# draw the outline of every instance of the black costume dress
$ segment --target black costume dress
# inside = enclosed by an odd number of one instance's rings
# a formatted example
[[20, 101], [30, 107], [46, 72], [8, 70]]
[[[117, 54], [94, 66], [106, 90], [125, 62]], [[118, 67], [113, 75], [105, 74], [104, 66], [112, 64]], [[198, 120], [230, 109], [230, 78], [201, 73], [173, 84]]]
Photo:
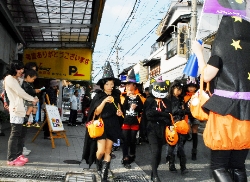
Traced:
[[152, 172], [152, 176], [158, 176], [157, 173], [157, 169], [159, 165], [161, 160], [162, 146], [166, 143], [165, 134], [165, 129], [168, 124], [169, 127], [172, 123], [171, 122], [169, 113], [171, 113], [171, 104], [169, 100], [165, 98], [158, 104], [155, 100], [155, 98], [150, 96], [146, 100], [144, 104], [144, 110], [142, 110], [146, 113], [147, 125], [147, 132], [149, 144], [151, 152], [151, 160]]
[[[117, 107], [119, 102], [120, 106], [120, 94], [119, 90], [113, 90], [112, 95], [114, 98], [114, 103], [106, 103], [100, 115], [103, 120], [104, 124], [104, 133], [102, 136], [95, 139], [90, 138], [89, 134], [88, 133], [86, 129], [84, 144], [83, 153], [82, 159], [85, 159], [87, 164], [91, 165], [95, 160], [96, 156], [97, 146], [97, 140], [102, 139], [109, 139], [115, 142], [119, 139], [121, 138], [121, 129], [119, 121], [119, 118], [116, 113], [117, 113], [117, 109], [114, 104], [115, 103]], [[109, 95], [102, 91], [98, 91], [95, 96], [91, 102], [90, 109], [88, 115], [88, 121], [92, 120], [95, 109], [99, 106], [104, 99], [109, 96]], [[96, 116], [96, 120], [98, 117], [100, 116]]]
[[214, 92], [212, 97], [202, 106], [210, 111], [209, 118], [203, 134], [205, 145], [214, 150], [240, 150], [250, 148], [250, 140], [249, 136], [250, 124], [250, 52], [250, 36], [249, 32], [250, 28], [250, 23], [242, 19], [238, 19], [237, 17], [224, 16], [222, 19], [213, 45], [211, 57], [207, 63], [219, 69], [219, 70], [216, 76], [213, 80], [214, 86]]

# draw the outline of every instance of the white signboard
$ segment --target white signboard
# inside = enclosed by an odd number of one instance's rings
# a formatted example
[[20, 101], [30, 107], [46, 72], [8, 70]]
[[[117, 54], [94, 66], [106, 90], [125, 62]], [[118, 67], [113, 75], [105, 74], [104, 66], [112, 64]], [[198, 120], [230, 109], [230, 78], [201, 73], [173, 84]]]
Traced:
[[47, 118], [50, 125], [52, 129], [52, 131], [63, 131], [64, 129], [63, 124], [61, 120], [60, 113], [59, 115], [58, 107], [50, 105], [46, 105], [45, 108], [46, 108]]

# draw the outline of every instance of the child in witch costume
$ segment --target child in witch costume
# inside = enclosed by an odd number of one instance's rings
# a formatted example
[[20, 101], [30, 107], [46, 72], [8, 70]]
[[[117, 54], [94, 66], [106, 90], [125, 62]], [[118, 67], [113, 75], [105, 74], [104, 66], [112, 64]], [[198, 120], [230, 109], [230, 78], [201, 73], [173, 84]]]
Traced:
[[[169, 100], [171, 104], [171, 109], [174, 122], [180, 121], [184, 119], [185, 112], [184, 107], [183, 97], [182, 95], [183, 87], [183, 83], [179, 80], [175, 80], [170, 87], [169, 95], [167, 97]], [[168, 148], [168, 154], [170, 158], [169, 161], [169, 168], [170, 172], [172, 172], [176, 173], [177, 171], [177, 169], [175, 167], [175, 156], [174, 152], [176, 147], [177, 147], [177, 154], [180, 160], [181, 174], [186, 174], [188, 171], [186, 167], [186, 157], [184, 147], [184, 145], [186, 141], [187, 135], [178, 133], [178, 141], [176, 145], [169, 145]]]
[[[125, 93], [124, 91], [121, 95], [121, 102], [123, 103], [125, 99], [125, 97], [132, 93], [134, 95], [136, 95], [140, 97], [140, 99], [142, 102], [143, 103], [145, 102], [146, 98], [143, 96], [142, 91], [140, 88], [142, 88], [142, 85], [136, 82], [136, 78], [135, 74], [134, 69], [131, 69], [131, 70], [128, 75], [126, 80], [122, 81], [123, 84], [125, 84]], [[146, 132], [146, 121], [147, 120], [143, 119], [143, 112], [141, 112], [140, 115], [142, 117], [138, 117], [139, 124], [139, 128], [136, 139], [136, 144], [140, 144], [141, 141], [147, 141]], [[135, 159], [131, 158], [133, 162], [133, 160]]]
[[171, 110], [171, 106], [169, 101], [166, 97], [168, 93], [168, 89], [170, 82], [169, 80], [164, 81], [160, 78], [156, 80], [153, 79], [149, 82], [151, 83], [150, 88], [151, 96], [147, 98], [144, 104], [144, 111], [146, 115], [147, 121], [147, 134], [150, 148], [151, 152], [151, 165], [152, 169], [151, 176], [151, 180], [154, 182], [160, 182], [160, 178], [158, 176], [158, 172], [157, 170], [161, 160], [162, 146], [166, 143], [165, 134], [165, 130], [166, 126], [170, 126], [171, 124], [170, 116]]
[[200, 122], [200, 121], [192, 116], [190, 109], [190, 104], [189, 102], [191, 98], [196, 92], [198, 88], [198, 80], [191, 80], [188, 78], [187, 80], [185, 96], [184, 97], [184, 103], [185, 113], [188, 117], [188, 121], [191, 127], [192, 133], [192, 137], [193, 147], [191, 152], [192, 156], [191, 158], [192, 160], [196, 160], [197, 159], [196, 155], [197, 156], [198, 136], [198, 129]]
[[135, 92], [136, 90], [136, 82], [135, 78], [134, 69], [132, 69], [129, 74], [126, 81], [122, 83], [124, 83], [126, 87], [126, 94], [122, 97], [124, 97], [122, 105], [123, 105], [123, 112], [125, 116], [123, 122], [122, 128], [123, 140], [123, 147], [122, 145], [123, 153], [123, 158], [122, 163], [124, 167], [130, 169], [131, 167], [130, 163], [134, 161], [135, 160], [136, 150], [136, 136], [139, 129], [139, 119], [141, 116], [142, 111], [143, 107], [143, 102], [141, 99], [142, 96]]
[[215, 181], [225, 181], [229, 182], [234, 181], [247, 182], [247, 178], [245, 166], [245, 162], [250, 146], [250, 139], [249, 135], [250, 127], [250, 47], [250, 36], [249, 32], [250, 28], [250, 22], [244, 20], [238, 17], [223, 16], [216, 36], [213, 43], [211, 56], [207, 64], [205, 63], [202, 52], [202, 46], [193, 41], [192, 48], [198, 59], [199, 68], [201, 71], [204, 67], [204, 82], [214, 81], [214, 93], [210, 98], [203, 106], [203, 108], [209, 110], [209, 117], [203, 135], [205, 145], [211, 149], [211, 167]]
[[111, 156], [110, 156], [112, 148], [113, 142], [117, 142], [117, 139], [121, 138], [121, 131], [118, 117], [122, 116], [123, 114], [121, 110], [120, 97], [120, 91], [115, 87], [120, 85], [120, 80], [114, 77], [112, 69], [108, 61], [104, 66], [104, 72], [103, 76], [97, 83], [102, 90], [98, 91], [91, 102], [90, 109], [88, 115], [88, 121], [92, 120], [94, 113], [97, 117], [99, 114], [104, 123], [104, 132], [102, 136], [95, 139], [91, 139], [87, 131], [86, 134], [84, 144], [83, 155], [83, 159], [85, 159], [87, 164], [91, 165], [96, 160], [97, 172], [101, 177], [101, 182], [106, 182], [108, 177], [108, 170], [110, 166]]

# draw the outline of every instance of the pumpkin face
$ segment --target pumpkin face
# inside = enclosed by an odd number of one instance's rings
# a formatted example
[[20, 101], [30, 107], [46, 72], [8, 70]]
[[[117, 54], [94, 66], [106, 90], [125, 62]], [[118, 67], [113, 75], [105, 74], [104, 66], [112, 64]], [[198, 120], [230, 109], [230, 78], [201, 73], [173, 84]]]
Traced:
[[183, 134], [187, 134], [189, 131], [189, 127], [188, 123], [184, 120], [182, 120], [177, 122], [174, 124], [175, 130], [176, 128], [177, 133]]
[[174, 144], [175, 146], [178, 141], [178, 135], [176, 131], [175, 130], [174, 128], [172, 131], [168, 128], [170, 127], [166, 127], [165, 133], [165, 137], [168, 144], [173, 146]]

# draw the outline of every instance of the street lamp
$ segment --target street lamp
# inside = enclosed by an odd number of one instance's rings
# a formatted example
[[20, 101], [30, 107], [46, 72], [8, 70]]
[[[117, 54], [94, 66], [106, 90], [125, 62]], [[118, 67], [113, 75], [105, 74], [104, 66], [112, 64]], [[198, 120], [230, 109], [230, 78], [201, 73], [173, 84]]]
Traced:
[[175, 25], [171, 25], [168, 27], [174, 27], [174, 31], [170, 33], [172, 38], [172, 39], [177, 38], [178, 33], [176, 32], [177, 26]]

